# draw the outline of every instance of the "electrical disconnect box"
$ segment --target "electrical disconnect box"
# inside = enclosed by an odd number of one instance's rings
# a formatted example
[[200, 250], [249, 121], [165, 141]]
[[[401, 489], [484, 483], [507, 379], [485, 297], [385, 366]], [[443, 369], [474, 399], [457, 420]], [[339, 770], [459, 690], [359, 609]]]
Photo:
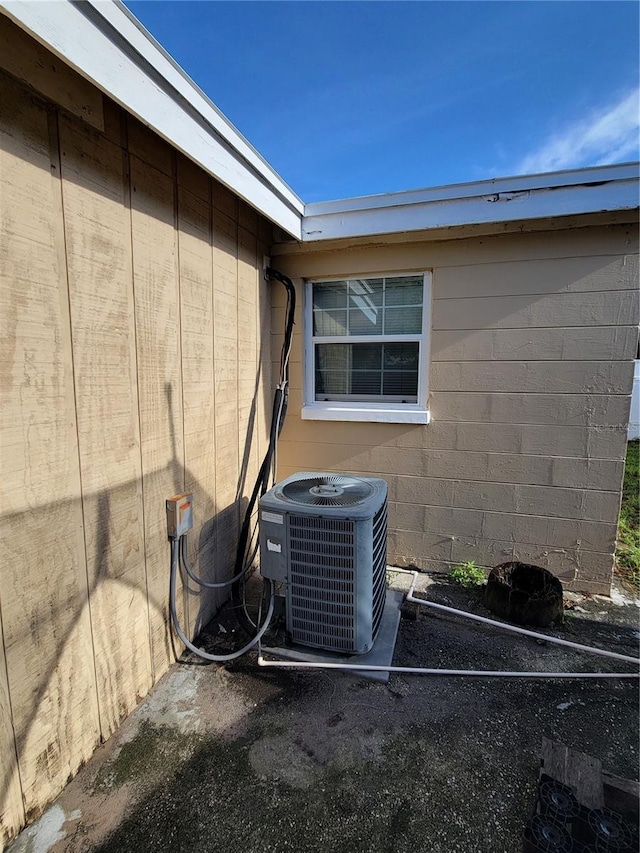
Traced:
[[193, 528], [193, 495], [190, 493], [183, 494], [174, 496], [166, 500], [167, 524], [168, 534], [169, 538], [174, 539], [178, 538], [184, 535]]

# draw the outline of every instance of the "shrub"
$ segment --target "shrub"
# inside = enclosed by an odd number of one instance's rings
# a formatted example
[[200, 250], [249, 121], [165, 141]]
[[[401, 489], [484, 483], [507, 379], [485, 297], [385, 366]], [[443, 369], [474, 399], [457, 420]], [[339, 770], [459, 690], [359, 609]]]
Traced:
[[640, 518], [639, 493], [640, 441], [635, 440], [628, 443], [627, 454], [624, 477], [622, 503], [619, 520], [618, 528], [616, 554], [616, 565], [618, 573], [629, 586], [636, 591], [640, 591]]
[[467, 561], [456, 566], [449, 572], [449, 578], [455, 583], [467, 587], [473, 586], [485, 582], [485, 575], [483, 571], [477, 567], [474, 561]]

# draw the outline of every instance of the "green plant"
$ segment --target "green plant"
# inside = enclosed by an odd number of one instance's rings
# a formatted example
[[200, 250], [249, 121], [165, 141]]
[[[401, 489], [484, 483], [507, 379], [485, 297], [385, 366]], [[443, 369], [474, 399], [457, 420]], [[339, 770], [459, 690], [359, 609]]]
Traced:
[[640, 591], [640, 517], [639, 494], [640, 442], [635, 440], [628, 443], [624, 477], [622, 503], [618, 525], [616, 555], [616, 565], [617, 571], [627, 585], [636, 591]]
[[485, 582], [485, 575], [483, 571], [477, 567], [474, 561], [467, 561], [456, 566], [449, 572], [449, 578], [455, 583], [467, 587], [473, 586]]

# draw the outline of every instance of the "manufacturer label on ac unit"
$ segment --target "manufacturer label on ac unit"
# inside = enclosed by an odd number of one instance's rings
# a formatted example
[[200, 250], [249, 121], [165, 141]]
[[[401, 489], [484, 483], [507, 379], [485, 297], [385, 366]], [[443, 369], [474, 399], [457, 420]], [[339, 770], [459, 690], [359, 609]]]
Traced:
[[261, 516], [262, 520], [267, 522], [271, 522], [279, 524], [284, 524], [284, 516], [279, 514], [274, 513], [265, 511], [262, 511]]

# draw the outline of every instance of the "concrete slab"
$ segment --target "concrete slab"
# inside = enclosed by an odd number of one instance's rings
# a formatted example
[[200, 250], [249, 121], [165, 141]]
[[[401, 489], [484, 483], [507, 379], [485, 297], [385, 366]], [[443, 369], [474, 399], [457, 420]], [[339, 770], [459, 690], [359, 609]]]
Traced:
[[[387, 589], [385, 604], [376, 641], [370, 652], [360, 655], [342, 655], [302, 646], [274, 647], [262, 646], [260, 651], [270, 657], [284, 660], [321, 663], [340, 663], [379, 666], [390, 666], [393, 660], [404, 593], [397, 590]], [[367, 671], [354, 670], [353, 674], [364, 679], [384, 683], [389, 681], [389, 672]]]

